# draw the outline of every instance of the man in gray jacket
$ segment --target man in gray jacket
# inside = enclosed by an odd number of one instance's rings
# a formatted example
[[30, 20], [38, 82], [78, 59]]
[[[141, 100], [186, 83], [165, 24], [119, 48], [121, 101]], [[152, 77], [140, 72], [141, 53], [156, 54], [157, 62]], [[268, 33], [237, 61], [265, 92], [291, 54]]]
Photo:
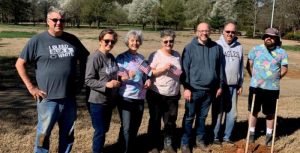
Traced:
[[[223, 88], [223, 92], [221, 98], [216, 100], [213, 104], [212, 111], [212, 120], [214, 128], [214, 144], [221, 144], [221, 141], [232, 144], [230, 137], [235, 123], [236, 117], [237, 96], [242, 94], [242, 86], [244, 77], [243, 76], [243, 48], [241, 44], [237, 41], [236, 32], [236, 23], [233, 21], [229, 21], [225, 23], [223, 33], [220, 38], [217, 42], [222, 48], [225, 59], [223, 62], [225, 69], [225, 75], [226, 77]], [[225, 129], [224, 134], [220, 129], [223, 118], [225, 116]]]
[[182, 125], [183, 129], [183, 135], [181, 141], [181, 149], [182, 153], [190, 153], [189, 145], [192, 134], [192, 126], [196, 115], [195, 129], [196, 133], [196, 145], [201, 149], [205, 149], [205, 122], [211, 103], [215, 98], [220, 96], [222, 92], [223, 76], [222, 60], [223, 56], [220, 46], [209, 38], [210, 32], [210, 26], [206, 23], [200, 23], [197, 28], [196, 32], [197, 36], [184, 48], [182, 56], [182, 83], [184, 87], [184, 99], [186, 100], [185, 105], [185, 112]]

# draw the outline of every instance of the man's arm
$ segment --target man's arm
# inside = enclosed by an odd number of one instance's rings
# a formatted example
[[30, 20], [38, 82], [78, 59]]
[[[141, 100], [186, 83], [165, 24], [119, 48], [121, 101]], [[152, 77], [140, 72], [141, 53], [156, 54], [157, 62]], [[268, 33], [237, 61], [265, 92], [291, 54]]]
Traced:
[[79, 66], [79, 72], [77, 80], [78, 81], [77, 83], [78, 87], [77, 85], [77, 91], [76, 89], [77, 94], [80, 93], [81, 90], [84, 85], [85, 78], [85, 74], [86, 70], [87, 59], [90, 53], [85, 47], [80, 40], [76, 37], [76, 42], [77, 40], [76, 44], [78, 45], [77, 48], [79, 52], [78, 65], [76, 66]]
[[180, 79], [181, 79], [181, 82], [184, 88], [183, 96], [186, 101], [186, 102], [190, 102], [192, 94], [190, 88], [189, 82], [190, 82], [189, 76], [190, 72], [189, 73], [190, 69], [190, 64], [191, 58], [190, 60], [188, 52], [185, 47], [182, 54], [182, 70], [183, 72]]
[[237, 90], [238, 95], [241, 95], [243, 90], [244, 74], [244, 62], [243, 58], [244, 60], [243, 49], [242, 47], [242, 51], [240, 65], [240, 78], [238, 84], [239, 82], [238, 87], [239, 85], [238, 92]]
[[26, 86], [31, 95], [33, 96], [35, 100], [37, 100], [41, 97], [44, 98], [46, 97], [46, 93], [43, 91], [39, 89], [34, 85], [32, 83], [28, 75], [25, 66], [26, 68], [26, 63], [24, 59], [20, 58], [18, 58], [16, 63], [15, 66], [17, 70], [19, 75]]
[[219, 49], [220, 56], [219, 59], [220, 59], [219, 62], [219, 87], [216, 92], [216, 98], [220, 96], [221, 96], [223, 91], [222, 90], [226, 79], [225, 70], [225, 55], [223, 54], [223, 50], [222, 46], [218, 45]]
[[280, 77], [281, 79], [287, 74], [288, 70], [288, 66], [286, 65], [284, 65], [282, 66], [281, 67]]
[[87, 56], [89, 55], [86, 55], [82, 57], [81, 58], [79, 61], [79, 73], [78, 84], [77, 91], [76, 89], [77, 94], [80, 93], [81, 90], [84, 85], [85, 77], [86, 68], [87, 60]]
[[248, 58], [246, 68], [250, 76], [251, 78], [252, 76], [253, 62], [253, 61], [249, 59]]
[[182, 62], [182, 73], [180, 79], [182, 84], [185, 89], [190, 89], [190, 63], [191, 61], [189, 53], [187, 49], [185, 47], [182, 54], [181, 64]]

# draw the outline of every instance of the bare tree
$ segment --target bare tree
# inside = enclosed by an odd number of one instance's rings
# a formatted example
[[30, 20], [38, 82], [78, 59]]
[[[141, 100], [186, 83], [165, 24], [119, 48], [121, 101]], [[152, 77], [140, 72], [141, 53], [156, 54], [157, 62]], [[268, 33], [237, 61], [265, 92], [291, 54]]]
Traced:
[[177, 30], [179, 25], [181, 24], [182, 25], [184, 24], [185, 18], [184, 14], [181, 12], [184, 12], [185, 8], [184, 7], [184, 1], [182, 0], [162, 0], [162, 6], [161, 4], [164, 20], [164, 24], [169, 26], [174, 25], [175, 25], [175, 29]]
[[300, 1], [298, 0], [284, 0], [284, 3], [287, 5], [286, 10], [289, 10], [290, 13], [288, 14], [287, 18], [290, 18], [291, 19], [290, 24], [293, 26], [294, 34], [297, 29], [300, 29]]
[[146, 24], [153, 21], [154, 19], [154, 17], [149, 15], [154, 10], [152, 9], [158, 5], [159, 5], [159, 0], [133, 0], [129, 7], [129, 12], [128, 17], [129, 21], [138, 23], [142, 24], [143, 28], [144, 30], [146, 25]]
[[69, 20], [71, 21], [71, 25], [74, 26], [75, 24], [77, 28], [79, 28], [81, 23], [80, 15], [81, 13], [81, 9], [85, 1], [83, 0], [71, 0], [69, 1], [63, 6], [67, 12]]
[[117, 2], [113, 2], [114, 8], [111, 13], [108, 14], [107, 22], [111, 24], [113, 24], [117, 25], [118, 28], [120, 23], [124, 23], [127, 22], [127, 18], [128, 14], [126, 10]]
[[253, 14], [254, 15], [253, 18], [253, 32], [252, 37], [254, 38], [256, 35], [256, 29], [257, 19], [257, 15], [259, 11], [258, 5], [258, 1], [256, 0], [252, 0]]
[[90, 1], [85, 1], [85, 3], [83, 3], [83, 5], [81, 9], [81, 18], [85, 20], [90, 26], [91, 28], [91, 24], [95, 21], [97, 22], [97, 28], [100, 28], [100, 23], [107, 20], [108, 14], [112, 12], [113, 8], [112, 2], [109, 0], [88, 0]]
[[39, 14], [38, 3], [39, 5], [39, 0], [31, 0], [30, 5], [29, 12], [30, 10], [30, 15], [32, 19], [32, 21], [35, 27], [37, 19], [41, 18], [40, 17]]
[[185, 4], [185, 9], [184, 13], [187, 20], [186, 19], [186, 24], [189, 26], [193, 26], [195, 30], [196, 25], [201, 21], [204, 21], [208, 19], [210, 15], [210, 13], [212, 9], [212, 3], [206, 0], [188, 0]]
[[222, 14], [223, 17], [225, 17], [225, 19], [231, 19], [235, 20], [237, 19], [237, 15], [234, 6], [235, 8], [235, 5], [237, 1], [238, 0], [218, 0], [218, 2], [217, 0], [213, 6], [213, 8], [210, 15], [211, 17], [216, 16], [217, 16], [217, 13]]

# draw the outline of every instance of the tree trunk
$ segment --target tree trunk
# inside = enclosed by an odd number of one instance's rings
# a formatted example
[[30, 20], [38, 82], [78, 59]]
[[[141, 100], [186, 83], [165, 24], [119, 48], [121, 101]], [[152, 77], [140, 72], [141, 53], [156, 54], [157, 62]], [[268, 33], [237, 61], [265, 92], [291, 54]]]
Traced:
[[97, 23], [97, 28], [100, 29], [100, 20], [98, 18]]
[[143, 27], [143, 31], [145, 29], [146, 25], [144, 22], [142, 25]]
[[75, 19], [77, 28], [80, 28], [80, 20], [81, 19], [77, 18]]
[[254, 38], [256, 34], [256, 27], [257, 17], [258, 11], [257, 0], [253, 0], [253, 4], [254, 14], [253, 29], [253, 36], [252, 37]]

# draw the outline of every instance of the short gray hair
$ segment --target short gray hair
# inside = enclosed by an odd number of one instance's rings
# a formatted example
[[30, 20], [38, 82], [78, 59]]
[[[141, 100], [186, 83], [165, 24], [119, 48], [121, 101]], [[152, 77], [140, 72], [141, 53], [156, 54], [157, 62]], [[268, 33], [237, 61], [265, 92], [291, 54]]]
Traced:
[[176, 36], [175, 32], [173, 30], [169, 29], [165, 29], [161, 31], [160, 32], [160, 37], [162, 38], [168, 36], [172, 37], [174, 39]]
[[232, 24], [236, 27], [237, 30], [237, 21], [233, 20], [227, 20], [224, 24], [224, 29], [227, 25]]
[[61, 16], [65, 16], [65, 11], [62, 10], [62, 9], [54, 7], [55, 6], [50, 6], [48, 10], [47, 17], [48, 19], [50, 15], [50, 14], [54, 12], [60, 14]]
[[142, 45], [144, 38], [143, 40], [143, 35], [141, 30], [130, 30], [126, 35], [124, 39], [125, 44], [128, 46], [129, 43], [128, 42], [131, 36], [132, 37], [133, 37], [137, 39], [140, 43], [140, 45]]

